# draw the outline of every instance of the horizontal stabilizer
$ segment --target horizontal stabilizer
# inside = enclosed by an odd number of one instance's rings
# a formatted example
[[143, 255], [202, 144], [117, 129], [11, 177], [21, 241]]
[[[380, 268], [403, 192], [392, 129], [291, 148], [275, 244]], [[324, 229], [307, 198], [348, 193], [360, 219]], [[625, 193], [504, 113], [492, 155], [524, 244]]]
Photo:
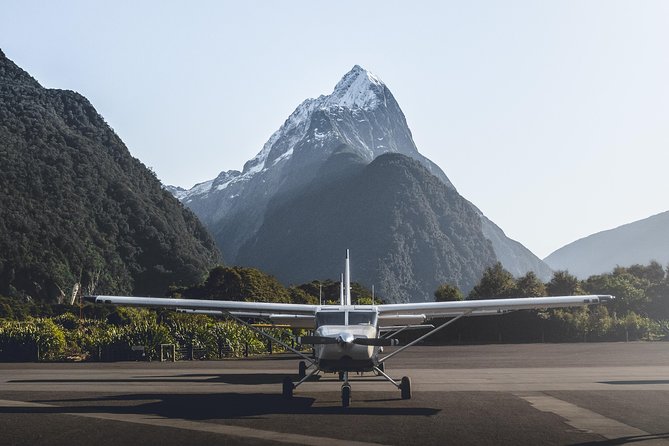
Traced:
[[358, 345], [375, 346], [395, 346], [399, 345], [399, 339], [366, 338], [357, 338], [353, 340], [353, 343]]

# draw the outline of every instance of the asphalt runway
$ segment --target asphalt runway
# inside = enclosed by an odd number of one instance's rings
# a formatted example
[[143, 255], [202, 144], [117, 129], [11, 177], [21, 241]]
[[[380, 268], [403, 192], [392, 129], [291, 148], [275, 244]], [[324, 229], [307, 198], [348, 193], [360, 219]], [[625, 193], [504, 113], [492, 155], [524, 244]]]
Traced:
[[602, 444], [669, 445], [669, 343], [588, 343], [417, 347], [395, 357], [386, 366], [391, 377], [411, 376], [413, 397], [405, 401], [391, 384], [370, 374], [353, 378], [351, 408], [341, 408], [340, 384], [335, 375], [326, 374], [297, 388], [292, 401], [281, 398], [281, 381], [285, 375], [296, 376], [298, 357], [285, 355], [239, 360], [162, 363], [133, 362], [107, 363], [0, 364], [0, 445], [112, 445], [155, 444], [180, 446], [217, 444], [234, 445], [332, 445], [337, 444], [438, 445], [595, 445]]

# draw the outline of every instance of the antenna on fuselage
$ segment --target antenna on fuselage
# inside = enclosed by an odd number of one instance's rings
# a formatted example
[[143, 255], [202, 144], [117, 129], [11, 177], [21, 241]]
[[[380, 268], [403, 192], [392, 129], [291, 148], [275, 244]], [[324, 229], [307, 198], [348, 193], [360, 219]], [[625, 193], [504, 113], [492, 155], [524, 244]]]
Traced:
[[340, 277], [340, 305], [345, 305], [344, 292], [344, 277], [343, 273]]
[[346, 252], [345, 275], [345, 305], [351, 305], [351, 295], [350, 272], [349, 250], [347, 248]]

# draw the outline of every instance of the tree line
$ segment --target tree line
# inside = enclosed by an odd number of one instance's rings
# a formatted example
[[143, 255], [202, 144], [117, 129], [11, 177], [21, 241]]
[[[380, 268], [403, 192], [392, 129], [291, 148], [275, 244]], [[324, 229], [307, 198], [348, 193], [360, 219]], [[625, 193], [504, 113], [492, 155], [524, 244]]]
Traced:
[[[627, 267], [618, 267], [609, 273], [594, 275], [582, 281], [567, 271], [555, 271], [550, 281], [543, 283], [532, 271], [517, 279], [498, 263], [486, 269], [480, 281], [466, 297], [466, 299], [477, 299], [596, 294], [612, 294], [617, 298], [608, 304], [576, 309], [556, 309], [544, 311], [521, 311], [498, 317], [491, 321], [486, 318], [469, 318], [461, 321], [454, 330], [441, 334], [434, 342], [460, 341], [465, 342], [534, 342], [538, 341], [555, 342], [597, 340], [606, 341], [669, 339], [669, 267], [665, 268], [654, 260], [647, 265], [634, 265]], [[466, 296], [456, 287], [444, 283], [434, 292], [437, 301], [463, 300]]]
[[[133, 347], [142, 346], [144, 358], [159, 359], [161, 344], [174, 344], [177, 348], [177, 355], [184, 358], [196, 357], [209, 359], [267, 352], [269, 347], [264, 338], [249, 329], [231, 321], [212, 316], [179, 314], [169, 310], [82, 305], [50, 304], [42, 301], [0, 297], [0, 361], [66, 360], [113, 360], [130, 359], [134, 356]], [[471, 299], [592, 294], [611, 294], [617, 297], [611, 304], [575, 309], [555, 309], [543, 311], [519, 311], [500, 316], [463, 318], [450, 329], [439, 333], [429, 340], [434, 343], [608, 341], [668, 339], [669, 335], [669, 272], [656, 262], [617, 268], [611, 272], [580, 280], [565, 271], [556, 271], [549, 282], [543, 283], [532, 272], [516, 279], [498, 263], [487, 269], [479, 282], [465, 298]], [[286, 288], [273, 277], [253, 268], [218, 266], [211, 270], [203, 282], [192, 287], [172, 286], [168, 297], [249, 301], [335, 304], [339, 302], [340, 284], [331, 280], [315, 281]], [[352, 283], [352, 301], [357, 304], [383, 303], [383, 300], [358, 283]], [[437, 301], [465, 299], [463, 292], [445, 283], [434, 292]], [[297, 333], [293, 330], [271, 329], [273, 335], [290, 344]], [[275, 352], [283, 349], [274, 345]]]

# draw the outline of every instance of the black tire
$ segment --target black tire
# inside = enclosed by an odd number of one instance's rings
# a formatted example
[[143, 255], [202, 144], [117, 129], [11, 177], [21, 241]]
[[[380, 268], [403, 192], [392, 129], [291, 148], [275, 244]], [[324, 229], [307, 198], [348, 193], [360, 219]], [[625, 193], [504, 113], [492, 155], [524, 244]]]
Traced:
[[291, 399], [293, 397], [293, 393], [294, 387], [292, 380], [288, 377], [285, 377], [283, 381], [282, 396], [287, 399]]
[[[377, 368], [378, 367], [382, 372], [385, 372], [385, 363], [381, 362], [383, 363], [378, 364]], [[377, 374], [378, 376], [378, 373]]]
[[303, 379], [306, 375], [306, 371], [307, 367], [305, 361], [300, 361], [298, 367], [298, 373], [299, 379]]
[[344, 372], [340, 372], [339, 371], [338, 376], [339, 381], [344, 381]]
[[348, 385], [343, 385], [341, 389], [341, 391], [342, 407], [346, 408], [350, 406], [351, 396], [351, 387]]
[[401, 380], [400, 386], [401, 396], [402, 399], [411, 399], [411, 381], [409, 377], [404, 376]]

